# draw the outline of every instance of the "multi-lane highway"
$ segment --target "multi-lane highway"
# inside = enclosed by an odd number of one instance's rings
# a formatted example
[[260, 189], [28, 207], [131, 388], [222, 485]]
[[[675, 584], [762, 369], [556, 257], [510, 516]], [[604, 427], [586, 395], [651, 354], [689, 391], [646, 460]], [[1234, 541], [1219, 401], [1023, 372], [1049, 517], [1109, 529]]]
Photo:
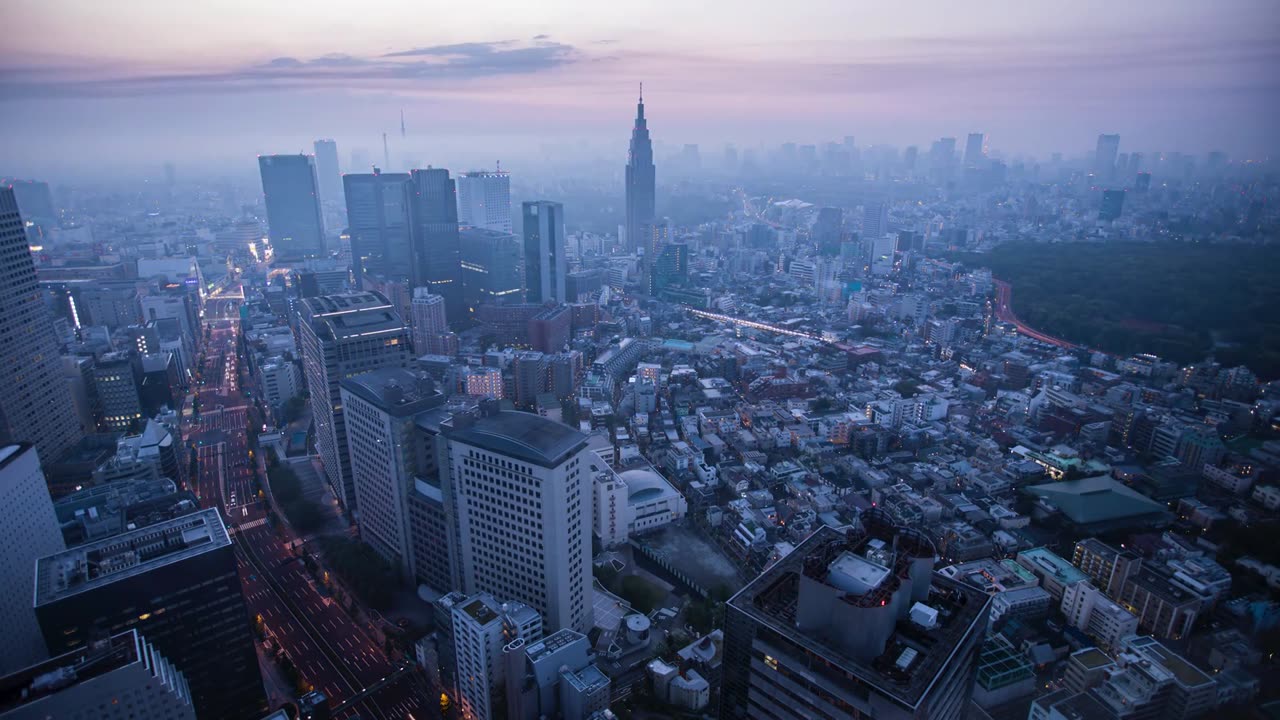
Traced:
[[1019, 333], [1036, 340], [1068, 350], [1076, 349], [1078, 346], [1068, 341], [1040, 332], [1020, 321], [1012, 309], [1011, 302], [1011, 286], [1006, 282], [997, 280], [995, 283], [997, 287], [995, 312], [998, 320], [1013, 324]]
[[[298, 540], [287, 528], [276, 529], [267, 523], [267, 504], [256, 485], [255, 470], [261, 459], [249, 456], [250, 406], [242, 392], [239, 362], [235, 354], [239, 304], [222, 296], [209, 302], [205, 323], [210, 329], [198, 389], [201, 413], [188, 419], [184, 427], [188, 445], [196, 450], [200, 468], [191, 487], [206, 507], [219, 507], [235, 539], [238, 565], [251, 618], [290, 660], [307, 686], [324, 692], [340, 717], [358, 717], [379, 720], [439, 718], [438, 705], [431, 704], [424, 682], [410, 664], [392, 661], [372, 636], [318, 585], [293, 548]], [[273, 706], [293, 698], [272, 697]]]

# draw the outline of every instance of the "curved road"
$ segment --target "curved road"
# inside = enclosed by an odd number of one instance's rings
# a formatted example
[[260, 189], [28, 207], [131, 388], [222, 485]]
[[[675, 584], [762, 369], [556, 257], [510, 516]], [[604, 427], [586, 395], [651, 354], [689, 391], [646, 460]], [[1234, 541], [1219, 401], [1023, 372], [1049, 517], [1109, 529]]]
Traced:
[[997, 287], [995, 312], [998, 320], [1012, 324], [1019, 333], [1036, 340], [1068, 350], [1074, 350], [1084, 347], [1060, 338], [1035, 330], [1018, 319], [1011, 306], [1011, 287], [1006, 281], [994, 280]]

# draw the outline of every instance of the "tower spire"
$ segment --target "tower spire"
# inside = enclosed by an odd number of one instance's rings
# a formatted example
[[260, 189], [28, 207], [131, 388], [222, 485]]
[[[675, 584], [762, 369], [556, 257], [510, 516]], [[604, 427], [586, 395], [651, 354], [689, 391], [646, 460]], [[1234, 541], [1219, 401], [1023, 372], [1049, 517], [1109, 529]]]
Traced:
[[643, 104], [643, 83], [642, 80], [639, 84], [639, 102]]
[[402, 139], [406, 137], [406, 131], [404, 111], [403, 108], [400, 111], [400, 125], [401, 135]]

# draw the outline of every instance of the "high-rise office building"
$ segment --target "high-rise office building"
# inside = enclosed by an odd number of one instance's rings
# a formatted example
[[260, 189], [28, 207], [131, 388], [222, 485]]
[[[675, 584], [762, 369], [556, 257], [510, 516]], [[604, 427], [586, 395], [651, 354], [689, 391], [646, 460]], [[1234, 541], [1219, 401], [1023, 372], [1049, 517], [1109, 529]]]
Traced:
[[464, 292], [464, 300], [471, 320], [475, 320], [475, 309], [481, 305], [490, 304], [510, 304], [524, 302], [524, 290], [521, 278], [522, 245], [520, 237], [511, 233], [463, 226], [461, 230], [461, 264]]
[[264, 715], [267, 702], [259, 669], [254, 637], [237, 570], [232, 542], [217, 509], [207, 509], [102, 539], [38, 559], [35, 568], [34, 608], [48, 649], [55, 656], [83, 648], [104, 637], [134, 628], [186, 676], [197, 715], [202, 718], [243, 718]]
[[195, 711], [185, 675], [133, 628], [116, 635], [0, 678], [0, 720], [46, 720], [50, 718], [109, 720], [135, 720], [139, 718], [163, 718], [167, 720], [196, 720]]
[[963, 161], [966, 168], [974, 168], [981, 167], [986, 158], [985, 135], [982, 133], [970, 133], [967, 137], [964, 157]]
[[955, 137], [944, 137], [934, 142], [931, 147], [929, 158], [929, 170], [935, 181], [945, 182], [951, 179], [954, 167], [956, 142]]
[[268, 223], [268, 235], [275, 257], [280, 260], [291, 261], [323, 256], [325, 252], [325, 232], [321, 209], [319, 189], [314, 158], [307, 155], [267, 155], [258, 157]]
[[863, 514], [860, 526], [842, 531], [823, 527], [733, 596], [726, 606], [721, 719], [766, 717], [805, 719], [819, 717], [956, 720], [965, 716], [973, 688], [974, 675], [986, 627], [990, 598], [979, 590], [932, 573], [936, 549], [920, 531], [895, 527], [885, 512], [875, 509]]
[[357, 508], [345, 428], [345, 418], [340, 395], [340, 380], [356, 374], [386, 367], [406, 367], [411, 358], [409, 330], [386, 297], [378, 293], [368, 291], [307, 298], [300, 302], [298, 329], [304, 374], [310, 394], [318, 446], [329, 484], [338, 500], [349, 510]]
[[358, 287], [362, 287], [364, 273], [400, 280], [408, 279], [412, 276], [413, 262], [409, 208], [409, 173], [384, 173], [375, 167], [373, 174], [347, 174], [342, 177], [347, 213], [347, 224], [350, 237], [352, 264]]
[[62, 381], [58, 344], [49, 310], [43, 301], [23, 222], [12, 188], [0, 188], [0, 266], [4, 279], [0, 284], [0, 443], [32, 442], [46, 463], [56, 462], [80, 438], [81, 434], [68, 387]]
[[1099, 134], [1097, 141], [1093, 169], [1094, 175], [1103, 180], [1110, 180], [1114, 175], [1116, 167], [1120, 138], [1119, 134]]
[[447, 314], [443, 296], [431, 293], [429, 288], [419, 287], [414, 289], [411, 304], [411, 319], [413, 347], [415, 355], [434, 354], [443, 354], [447, 345], [448, 327]]
[[488, 406], [480, 415], [454, 416], [443, 430], [449, 444], [448, 480], [454, 500], [464, 591], [486, 592], [523, 602], [540, 611], [547, 629], [570, 628], [584, 633], [592, 627], [591, 574], [591, 477], [588, 469], [586, 436], [565, 425], [528, 413], [500, 412]]
[[544, 201], [530, 201], [523, 204], [523, 220], [526, 302], [531, 303], [566, 302], [565, 280], [567, 273], [566, 244], [565, 246], [563, 207], [560, 203]]
[[656, 170], [653, 160], [653, 149], [644, 113], [642, 93], [637, 104], [637, 113], [631, 137], [625, 175], [625, 220], [626, 246], [634, 252], [639, 246], [644, 227], [652, 224], [656, 216]]
[[[383, 368], [344, 379], [339, 386], [344, 410], [354, 490], [360, 510], [358, 522], [362, 539], [390, 563], [406, 581], [417, 579], [412, 541], [409, 499], [414, 490], [419, 440], [415, 419], [421, 413], [441, 407], [445, 399], [428, 376], [402, 368]], [[451, 589], [446, 586], [434, 588], [444, 593]], [[447, 543], [447, 537], [439, 537], [436, 542]]]
[[333, 139], [319, 139], [314, 142], [315, 165], [318, 187], [322, 202], [337, 208], [343, 204], [343, 188], [336, 143]]
[[136, 355], [121, 351], [104, 354], [95, 364], [93, 371], [93, 382], [98, 405], [98, 425], [103, 432], [122, 432], [140, 430], [143, 420], [143, 409], [140, 391], [141, 369]]
[[446, 169], [411, 170], [409, 205], [411, 225], [412, 259], [412, 282], [415, 287], [429, 287], [433, 293], [444, 296], [447, 316], [456, 320], [465, 317], [460, 260], [460, 240], [454, 182]]
[[868, 241], [890, 232], [889, 216], [887, 202], [868, 203], [864, 208], [864, 212], [861, 235], [864, 240]]
[[10, 673], [47, 657], [46, 648], [31, 605], [34, 583], [33, 569], [38, 558], [65, 550], [64, 540], [36, 450], [29, 442], [0, 447], [0, 502], [5, 511], [0, 516], [0, 541], [6, 549], [0, 555], [0, 617], [5, 618], [5, 649], [0, 654], [0, 674]]
[[473, 171], [460, 174], [457, 182], [458, 204], [458, 220], [461, 225], [509, 234], [513, 232], [510, 193], [510, 173], [499, 171]]

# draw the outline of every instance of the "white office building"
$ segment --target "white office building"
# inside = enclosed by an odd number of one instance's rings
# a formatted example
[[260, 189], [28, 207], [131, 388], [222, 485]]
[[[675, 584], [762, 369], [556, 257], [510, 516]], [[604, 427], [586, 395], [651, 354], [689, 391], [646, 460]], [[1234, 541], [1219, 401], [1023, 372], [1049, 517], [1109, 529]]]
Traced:
[[494, 714], [493, 695], [504, 689], [507, 665], [505, 653], [521, 651], [523, 645], [541, 639], [543, 633], [542, 618], [536, 610], [517, 602], [501, 603], [488, 593], [477, 593], [453, 605], [451, 612], [458, 699], [462, 718], [469, 720], [502, 720]]
[[[344, 379], [341, 383], [341, 399], [346, 420], [346, 430], [361, 538], [398, 570], [404, 580], [415, 579], [409, 500], [415, 489], [415, 471], [419, 457], [416, 418], [420, 413], [442, 406], [445, 399], [428, 376], [400, 368], [384, 368]], [[441, 537], [436, 540], [444, 544], [447, 538]], [[435, 589], [447, 592], [450, 588], [441, 587]]]
[[458, 222], [462, 225], [508, 233], [513, 233], [510, 193], [510, 173], [499, 171], [473, 171], [460, 174], [457, 179]]
[[1065, 588], [1061, 608], [1070, 625], [1081, 630], [1093, 638], [1106, 650], [1117, 648], [1121, 640], [1136, 635], [1139, 627], [1139, 618], [1106, 597], [1102, 592], [1088, 582], [1079, 582]]
[[64, 541], [35, 448], [25, 443], [0, 447], [0, 506], [5, 510], [0, 515], [0, 540], [6, 549], [0, 555], [0, 617], [4, 617], [5, 629], [4, 651], [0, 653], [0, 674], [12, 672], [47, 657], [46, 648], [33, 607], [36, 559], [65, 550]]
[[343, 506], [352, 511], [357, 506], [351, 474], [349, 453], [339, 384], [343, 378], [386, 367], [407, 367], [411, 356], [409, 330], [384, 295], [374, 292], [355, 292], [307, 298], [300, 302], [298, 327], [305, 379], [310, 392], [317, 446], [320, 451], [328, 483]]
[[570, 628], [585, 634], [592, 626], [591, 569], [592, 496], [590, 462], [594, 455], [587, 448], [587, 436], [569, 427], [530, 413], [498, 412], [494, 403], [480, 413], [455, 416], [442, 428], [449, 445], [448, 479], [456, 521], [463, 589], [467, 592], [486, 592], [525, 603], [541, 612], [548, 631]]

